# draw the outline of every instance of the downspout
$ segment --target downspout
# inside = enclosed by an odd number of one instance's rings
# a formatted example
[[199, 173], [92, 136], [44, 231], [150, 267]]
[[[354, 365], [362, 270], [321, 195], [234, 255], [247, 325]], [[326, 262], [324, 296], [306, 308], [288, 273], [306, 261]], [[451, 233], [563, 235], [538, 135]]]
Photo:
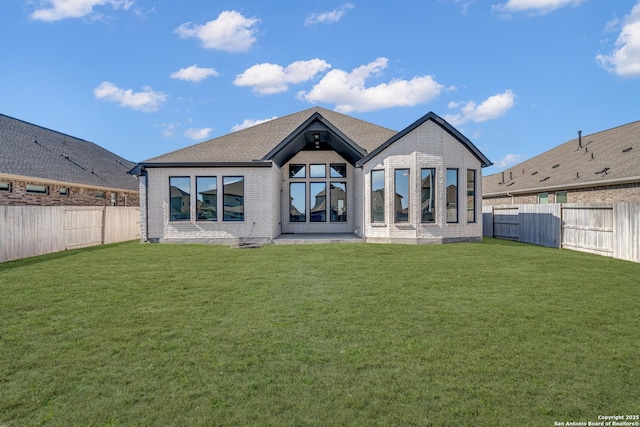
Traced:
[[514, 202], [514, 198], [515, 196], [508, 192], [506, 192], [506, 195], [510, 197], [511, 197], [511, 203], [513, 206]]
[[148, 194], [149, 190], [148, 183], [148, 175], [145, 169], [143, 167], [141, 170], [141, 174], [144, 178], [145, 192], [145, 232], [144, 241], [149, 243], [149, 198]]

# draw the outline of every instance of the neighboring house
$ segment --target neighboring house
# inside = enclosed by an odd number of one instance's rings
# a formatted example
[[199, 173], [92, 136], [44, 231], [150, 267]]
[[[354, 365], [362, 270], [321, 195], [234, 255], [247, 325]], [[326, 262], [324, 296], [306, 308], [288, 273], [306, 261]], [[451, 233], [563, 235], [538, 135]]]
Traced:
[[[429, 113], [399, 133], [343, 114], [316, 107], [277, 119], [141, 162], [132, 172], [139, 175], [142, 204], [142, 240], [156, 242], [195, 242], [234, 243], [240, 240], [268, 243], [282, 234], [299, 233], [354, 233], [369, 242], [437, 243], [482, 240], [481, 189], [481, 168], [492, 164], [468, 139], [434, 113]], [[173, 213], [180, 210], [179, 218]]]
[[585, 136], [579, 136], [544, 153], [499, 173], [483, 177], [483, 205], [561, 203], [640, 202], [640, 120], [625, 125]]
[[100, 147], [96, 144], [0, 114], [0, 205], [30, 205], [139, 206], [139, 185], [136, 178], [127, 172], [136, 165]]

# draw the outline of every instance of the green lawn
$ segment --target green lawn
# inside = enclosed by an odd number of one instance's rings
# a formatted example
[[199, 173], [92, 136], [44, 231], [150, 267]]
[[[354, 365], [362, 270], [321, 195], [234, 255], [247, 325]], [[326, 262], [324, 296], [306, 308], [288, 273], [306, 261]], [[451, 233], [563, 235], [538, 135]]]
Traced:
[[640, 413], [640, 265], [582, 253], [488, 239], [484, 243], [416, 246], [363, 244], [276, 246], [244, 250], [212, 245], [156, 245], [133, 242], [66, 252], [0, 264], [0, 426], [52, 425], [68, 426], [143, 425], [403, 426], [408, 425], [553, 426], [555, 421], [598, 421], [597, 416]]

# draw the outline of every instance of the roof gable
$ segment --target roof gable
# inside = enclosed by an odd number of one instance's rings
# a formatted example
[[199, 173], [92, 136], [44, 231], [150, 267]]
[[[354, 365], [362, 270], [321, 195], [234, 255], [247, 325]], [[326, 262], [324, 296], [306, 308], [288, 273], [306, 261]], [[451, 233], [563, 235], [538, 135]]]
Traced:
[[353, 165], [359, 160], [366, 155], [366, 151], [343, 133], [343, 132], [322, 116], [319, 112], [315, 112], [293, 132], [272, 150], [263, 157], [263, 160], [273, 160], [278, 166], [282, 166], [300, 151], [307, 149], [311, 150], [318, 149], [331, 149], [339, 154]]
[[192, 165], [246, 163], [253, 162], [256, 166], [272, 160], [279, 164], [290, 155], [292, 151], [300, 147], [302, 137], [312, 137], [314, 129], [331, 136], [331, 140], [327, 141], [328, 147], [339, 149], [343, 157], [361, 157], [381, 144], [396, 133], [395, 131], [333, 111], [318, 107], [314, 107], [235, 132], [143, 161], [141, 166], [148, 167], [174, 165], [188, 166]]
[[394, 143], [426, 122], [430, 120], [447, 132], [467, 148], [481, 162], [482, 167], [486, 167], [492, 165], [492, 162], [481, 153], [474, 144], [456, 129], [443, 119], [434, 113], [433, 112], [429, 112], [403, 130], [399, 132], [367, 155], [357, 163], [357, 166], [362, 166], [378, 154]]
[[0, 145], [2, 152], [0, 159], [0, 173], [105, 188], [115, 188], [136, 191], [140, 188], [137, 179], [127, 173], [135, 164], [93, 143], [1, 114], [0, 115]]

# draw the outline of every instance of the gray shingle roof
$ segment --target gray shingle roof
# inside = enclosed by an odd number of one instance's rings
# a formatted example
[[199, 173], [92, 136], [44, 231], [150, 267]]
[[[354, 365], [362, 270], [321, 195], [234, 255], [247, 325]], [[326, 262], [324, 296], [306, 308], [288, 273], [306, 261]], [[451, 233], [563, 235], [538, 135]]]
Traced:
[[251, 127], [143, 161], [142, 164], [157, 163], [192, 163], [215, 162], [249, 162], [263, 158], [302, 124], [313, 115], [317, 113], [326, 119], [365, 151], [370, 152], [396, 134], [395, 131], [333, 111], [318, 107], [314, 107]]
[[97, 187], [139, 191], [138, 180], [127, 172], [136, 165], [93, 143], [0, 114], [0, 173], [59, 181]]
[[483, 196], [493, 196], [504, 195], [508, 192], [512, 194], [576, 188], [582, 188], [628, 182], [640, 182], [640, 120], [611, 129], [584, 136], [582, 136], [579, 148], [579, 138], [575, 138], [548, 151], [510, 168], [501, 173], [494, 174], [483, 177]]

